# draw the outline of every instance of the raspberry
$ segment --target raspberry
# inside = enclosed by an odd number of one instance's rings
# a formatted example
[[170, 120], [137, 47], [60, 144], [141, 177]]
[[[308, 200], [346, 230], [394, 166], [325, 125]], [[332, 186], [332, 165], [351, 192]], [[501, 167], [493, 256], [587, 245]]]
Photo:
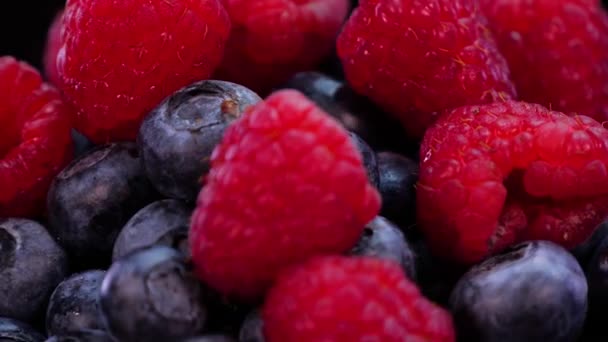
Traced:
[[68, 0], [64, 16], [63, 44], [56, 61], [62, 89], [66, 96], [78, 111], [76, 128], [95, 143], [122, 140], [135, 140], [136, 134], [143, 117], [166, 97], [175, 91], [191, 83], [208, 77], [219, 63], [230, 28], [230, 21], [219, 0], [147, 0], [95, 0]]
[[57, 56], [62, 45], [61, 34], [63, 18], [63, 9], [56, 14], [56, 15], [47, 33], [47, 39], [44, 54], [44, 73], [48, 82], [55, 86], [59, 86], [59, 77], [56, 64]]
[[608, 17], [598, 1], [580, 0], [486, 0], [482, 2], [501, 51], [507, 60], [521, 100], [541, 104], [553, 109], [567, 113], [573, 112], [593, 117], [599, 121], [608, 120], [608, 40]]
[[248, 108], [245, 113], [226, 130], [223, 140], [213, 153], [208, 179], [199, 196], [197, 208], [193, 215], [190, 234], [191, 251], [197, 272], [201, 279], [224, 294], [247, 300], [263, 294], [280, 270], [315, 255], [346, 252], [356, 244], [365, 225], [376, 216], [380, 207], [380, 196], [369, 183], [362, 162], [362, 158], [345, 130], [332, 118], [295, 90], [283, 90]]
[[508, 68], [487, 28], [487, 21], [480, 11], [475, 0], [439, 0], [431, 1], [397, 0], [362, 0], [348, 21], [338, 39], [338, 53], [343, 63], [347, 79], [355, 90], [367, 96], [399, 119], [411, 137], [421, 138], [426, 128], [444, 111], [465, 105], [481, 104], [515, 97], [514, 87], [509, 78]]
[[608, 213], [608, 131], [591, 118], [584, 116], [570, 117], [562, 113], [551, 111], [539, 105], [520, 102], [506, 102], [486, 105], [464, 107], [453, 110], [426, 132], [420, 152], [421, 164], [417, 196], [419, 222], [433, 250], [441, 256], [453, 258], [464, 263], [473, 263], [514, 243], [525, 240], [550, 240], [570, 249], [584, 241]]
[[70, 113], [56, 89], [43, 82], [38, 72], [30, 66], [11, 57], [0, 57], [0, 91], [3, 95], [0, 99], [0, 177], [0, 217], [31, 217], [42, 214], [48, 189], [53, 178], [69, 160], [73, 151], [70, 133]]
[[264, 330], [268, 342], [283, 341], [297, 342], [318, 341], [419, 341], [440, 342], [455, 341], [452, 320], [448, 312], [424, 298], [416, 287], [404, 274], [398, 265], [392, 261], [364, 257], [354, 258], [329, 256], [314, 258], [304, 264], [281, 273], [274, 287], [270, 290], [263, 308]]
[[246, 86], [261, 94], [265, 94], [274, 87], [288, 80], [294, 73], [314, 68], [333, 50], [335, 39], [347, 15], [349, 6], [348, 0], [265, 0], [261, 1], [241, 0], [222, 0], [233, 24], [231, 35], [228, 41], [224, 58], [215, 76], [217, 78], [235, 82]]

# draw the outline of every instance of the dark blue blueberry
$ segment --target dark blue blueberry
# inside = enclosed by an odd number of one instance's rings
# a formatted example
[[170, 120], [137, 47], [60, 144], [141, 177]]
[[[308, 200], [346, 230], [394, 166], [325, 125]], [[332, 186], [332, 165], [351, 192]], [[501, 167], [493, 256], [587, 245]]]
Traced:
[[378, 187], [379, 183], [379, 175], [375, 152], [371, 148], [364, 140], [355, 133], [349, 132], [351, 139], [356, 147], [360, 153], [362, 157], [364, 166], [366, 170], [368, 178], [370, 182], [373, 186]]
[[383, 217], [379, 216], [367, 224], [359, 241], [351, 252], [356, 255], [371, 256], [395, 261], [401, 265], [403, 269], [410, 279], [416, 279], [415, 262], [415, 255], [404, 235], [398, 227]]
[[586, 267], [589, 263], [593, 255], [600, 244], [608, 235], [608, 220], [599, 225], [590, 237], [583, 243], [571, 250], [572, 253], [583, 267]]
[[58, 285], [51, 296], [46, 316], [46, 329], [48, 335], [56, 335], [61, 336], [73, 332], [83, 330], [104, 330], [105, 328], [99, 305], [99, 293], [103, 279], [105, 275], [105, 271], [97, 270], [92, 270], [72, 275]]
[[157, 198], [156, 192], [144, 174], [136, 145], [132, 143], [116, 143], [98, 147], [73, 162], [56, 177], [48, 193], [49, 230], [55, 238], [66, 250], [78, 269], [104, 268], [109, 265], [114, 242], [120, 230], [131, 217], [140, 209]]
[[41, 342], [45, 340], [44, 336], [35, 330], [27, 324], [20, 321], [4, 317], [0, 317], [0, 342]]
[[260, 101], [259, 96], [247, 88], [230, 82], [207, 80], [190, 85], [178, 91], [169, 97], [147, 116], [143, 122], [139, 133], [138, 142], [147, 175], [159, 192], [168, 197], [189, 201], [194, 201], [201, 187], [201, 178], [209, 171], [211, 152], [220, 141], [227, 126], [241, 115], [246, 108]]
[[36, 222], [23, 219], [0, 219], [0, 316], [8, 317], [30, 322], [43, 312], [47, 305], [48, 300], [54, 288], [67, 276], [68, 268], [66, 255], [59, 245], [55, 242], [44, 227]]
[[261, 317], [259, 309], [257, 309], [250, 312], [243, 323], [239, 333], [239, 342], [265, 342], [265, 339], [263, 331], [263, 321]]
[[94, 148], [96, 146], [88, 139], [79, 132], [75, 130], [72, 130], [71, 133], [74, 145], [74, 158], [78, 158]]
[[281, 87], [299, 90], [326, 112], [337, 120], [348, 130], [357, 134], [375, 150], [392, 150], [414, 152], [409, 148], [413, 145], [407, 140], [401, 126], [397, 121], [379, 109], [369, 100], [357, 94], [342, 82], [318, 72], [300, 72], [295, 75]]
[[102, 311], [106, 319], [107, 327], [111, 334], [118, 339], [131, 342], [144, 341], [170, 341], [195, 336], [202, 331], [205, 325], [207, 310], [203, 303], [204, 295], [202, 287], [185, 263], [184, 256], [174, 249], [164, 246], [154, 246], [130, 254], [114, 263], [108, 271], [102, 283], [100, 299]]
[[410, 159], [399, 154], [388, 152], [382, 152], [377, 154], [376, 158], [378, 167], [379, 179], [379, 190], [382, 197], [382, 205], [381, 214], [391, 220], [403, 226], [408, 227], [415, 223], [416, 215], [416, 195], [415, 186], [418, 179], [419, 168], [417, 163]]
[[508, 341], [529, 342], [546, 341], [557, 342], [576, 341], [582, 329], [587, 309], [587, 283], [581, 267], [570, 253], [558, 245], [543, 241], [533, 241], [517, 245], [498, 255], [491, 258], [469, 270], [457, 284], [450, 298], [450, 304], [460, 341], [504, 342]]
[[179, 250], [187, 256], [189, 254], [187, 240], [190, 216], [193, 209], [188, 205], [181, 201], [169, 199], [159, 201], [152, 203], [138, 211], [127, 223], [118, 236], [114, 245], [113, 256], [114, 261], [136, 250], [159, 244], [175, 248]]
[[74, 332], [68, 332], [62, 335], [55, 335], [48, 338], [45, 342], [118, 342], [113, 338], [106, 332], [101, 330], [79, 330]]

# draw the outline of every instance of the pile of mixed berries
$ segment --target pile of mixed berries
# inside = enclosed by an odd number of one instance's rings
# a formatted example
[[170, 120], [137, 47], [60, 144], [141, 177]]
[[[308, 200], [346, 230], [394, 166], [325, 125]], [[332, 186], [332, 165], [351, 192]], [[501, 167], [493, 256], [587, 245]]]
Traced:
[[608, 332], [603, 325], [608, 299], [608, 131], [608, 15], [599, 0], [68, 0], [49, 29], [42, 71], [8, 55], [0, 60], [0, 341], [336, 342], [407, 342], [607, 341]]

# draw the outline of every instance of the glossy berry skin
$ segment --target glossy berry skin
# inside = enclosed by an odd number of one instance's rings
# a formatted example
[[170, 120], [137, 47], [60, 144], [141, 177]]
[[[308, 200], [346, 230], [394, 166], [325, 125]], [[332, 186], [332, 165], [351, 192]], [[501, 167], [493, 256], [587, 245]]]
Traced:
[[72, 156], [72, 142], [70, 138], [71, 113], [56, 89], [44, 82], [37, 71], [30, 66], [11, 57], [0, 57], [0, 93], [5, 94], [0, 99], [0, 156], [0, 217], [36, 217], [43, 214], [46, 195], [53, 177], [68, 163]]
[[261, 297], [282, 269], [316, 255], [346, 252], [355, 245], [366, 223], [376, 216], [380, 207], [380, 197], [367, 178], [360, 153], [356, 149], [346, 131], [335, 121], [296, 90], [284, 90], [275, 93], [262, 102], [249, 108], [245, 114], [228, 128], [221, 143], [212, 155], [212, 166], [207, 181], [200, 194], [190, 229], [190, 246], [197, 273], [204, 282], [226, 295], [245, 300], [252, 300]]
[[377, 166], [376, 155], [369, 145], [360, 137], [356, 133], [348, 132], [355, 146], [361, 155], [363, 160], [363, 162], [369, 181], [373, 186], [377, 188], [379, 183], [378, 164]]
[[235, 82], [246, 86], [264, 96], [275, 87], [286, 81], [294, 73], [313, 69], [321, 63], [323, 59], [331, 53], [337, 35], [347, 15], [348, 7], [348, 0], [267, 0], [261, 1], [239, 0], [222, 0], [232, 22], [232, 30], [222, 62], [214, 76], [215, 78]]
[[459, 333], [458, 338], [464, 341], [554, 341], [559, 342], [576, 341], [584, 322], [587, 305], [587, 285], [582, 270], [574, 258], [562, 247], [546, 241], [534, 241], [521, 244], [474, 267], [459, 281], [450, 298], [450, 306]]
[[597, 0], [557, 0], [553, 1], [541, 0], [524, 1], [520, 0], [482, 0], [482, 5], [501, 52], [507, 60], [520, 100], [541, 104], [558, 111], [590, 116], [601, 122], [608, 119], [608, 70], [608, 15]]
[[91, 270], [85, 272], [74, 274], [60, 283], [53, 292], [50, 298], [46, 314], [46, 330], [48, 335], [56, 335], [61, 336], [74, 332], [84, 330], [103, 330], [105, 329], [99, 305], [99, 293], [105, 272], [100, 270]]
[[0, 340], [4, 342], [40, 342], [44, 341], [44, 336], [35, 330], [27, 324], [20, 321], [4, 317], [0, 317]]
[[241, 327], [238, 337], [240, 342], [265, 342], [264, 331], [264, 324], [261, 315], [260, 309], [255, 309], [248, 314]]
[[416, 280], [415, 259], [415, 255], [404, 235], [398, 227], [383, 217], [379, 216], [367, 224], [359, 241], [350, 253], [357, 255], [387, 259], [396, 262], [400, 265], [407, 276], [412, 280]]
[[392, 221], [408, 227], [415, 223], [416, 211], [416, 191], [415, 187], [418, 180], [419, 168], [418, 163], [402, 155], [391, 152], [379, 152], [376, 156], [379, 178], [379, 184], [378, 189], [382, 197], [382, 205], [381, 214]]
[[420, 153], [421, 164], [419, 182], [417, 186], [417, 208], [420, 227], [428, 240], [434, 254], [466, 264], [474, 263], [515, 243], [527, 240], [550, 240], [570, 249], [586, 240], [608, 212], [608, 131], [591, 118], [583, 116], [570, 117], [562, 113], [551, 111], [541, 106], [522, 102], [507, 102], [487, 105], [462, 107], [445, 115], [425, 136]]
[[243, 86], [228, 82], [210, 80], [195, 83], [179, 90], [165, 100], [145, 118], [139, 131], [138, 142], [146, 174], [160, 193], [168, 197], [194, 202], [201, 188], [201, 181], [209, 170], [211, 154], [216, 145], [220, 142], [226, 127], [240, 116], [246, 108], [260, 101], [259, 96]]
[[137, 212], [125, 225], [120, 232], [114, 244], [112, 259], [115, 261], [137, 250], [155, 245], [163, 245], [174, 248], [180, 251], [185, 255], [189, 255], [187, 240], [188, 231], [191, 213], [193, 209], [188, 205], [180, 201], [168, 199], [151, 203]]
[[54, 181], [48, 195], [49, 231], [66, 250], [77, 268], [106, 268], [110, 261], [113, 245], [120, 230], [137, 211], [156, 199], [156, 193], [144, 174], [137, 148], [134, 143], [115, 143], [98, 147], [74, 161], [60, 173]]
[[47, 302], [53, 290], [67, 275], [68, 270], [66, 254], [51, 237], [45, 228], [36, 222], [23, 219], [11, 218], [13, 219], [0, 219], [0, 280], [0, 316], [12, 318], [28, 322], [34, 319], [46, 308]]
[[369, 97], [384, 109], [398, 118], [412, 138], [421, 138], [426, 128], [441, 115], [442, 111], [465, 105], [482, 104], [515, 97], [514, 87], [509, 78], [509, 71], [505, 60], [500, 54], [487, 26], [487, 22], [475, 0], [437, 0], [432, 2], [409, 0], [364, 0], [352, 14], [338, 38], [337, 47], [349, 84], [358, 92]]
[[404, 139], [404, 134], [399, 122], [381, 110], [366, 98], [356, 93], [343, 82], [319, 72], [311, 71], [307, 71], [294, 74], [281, 88], [298, 90], [326, 112], [340, 122], [344, 128], [358, 135], [374, 149], [395, 149], [399, 150], [408, 145], [408, 141]]
[[207, 313], [203, 303], [203, 294], [201, 285], [186, 267], [184, 257], [173, 249], [163, 246], [154, 246], [129, 255], [113, 264], [107, 272], [101, 287], [100, 297], [101, 309], [106, 318], [107, 326], [112, 335], [118, 339], [132, 342], [158, 340], [174, 341], [195, 335], [203, 329]]
[[426, 341], [455, 341], [451, 318], [448, 312], [423, 298], [414, 284], [408, 280], [396, 262], [366, 257], [336, 257], [314, 258], [283, 273], [269, 293], [262, 310], [265, 336], [268, 342], [283, 341], [303, 342], [308, 341], [365, 341], [370, 340], [389, 341], [419, 340]]
[[66, 6], [64, 16], [63, 44], [58, 54], [57, 65], [62, 92], [77, 111], [76, 128], [95, 143], [106, 143], [112, 141], [134, 140], [143, 118], [166, 97], [184, 86], [209, 77], [220, 61], [230, 28], [230, 21], [219, 0], [206, 0], [196, 1], [180, 0], [168, 2], [161, 0], [144, 1], [140, 0], [115, 1], [111, 0], [68, 0]]
[[63, 20], [63, 10], [60, 10], [55, 16], [48, 30], [47, 35], [43, 59], [44, 74], [49, 83], [55, 86], [59, 86], [59, 76], [57, 68], [57, 56], [62, 45], [62, 36], [61, 36]]

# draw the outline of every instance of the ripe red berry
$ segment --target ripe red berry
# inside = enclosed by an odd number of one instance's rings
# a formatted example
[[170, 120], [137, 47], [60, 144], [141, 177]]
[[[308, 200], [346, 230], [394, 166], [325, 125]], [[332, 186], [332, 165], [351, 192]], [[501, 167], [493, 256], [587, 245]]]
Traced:
[[476, 0], [439, 0], [430, 2], [409, 0], [361, 0], [359, 6], [353, 13], [339, 37], [337, 48], [348, 81], [355, 90], [369, 97], [398, 118], [412, 137], [420, 138], [428, 126], [444, 111], [464, 105], [482, 104], [515, 97], [514, 87], [509, 78], [508, 68], [487, 28], [487, 21], [481, 13]]
[[260, 1], [242, 0], [222, 0], [230, 16], [233, 26], [224, 57], [215, 77], [247, 86], [260, 94], [265, 94], [273, 88], [286, 81], [297, 72], [315, 68], [333, 50], [335, 39], [347, 15], [349, 7], [349, 0], [264, 0]]
[[573, 112], [592, 117], [599, 121], [608, 120], [608, 16], [598, 0], [483, 0], [484, 9], [501, 51], [507, 60], [521, 100], [541, 104], [553, 109], [567, 113]]
[[419, 222], [435, 253], [467, 263], [473, 263], [514, 243], [525, 240], [550, 240], [570, 249], [584, 241], [608, 213], [608, 131], [591, 118], [584, 116], [570, 117], [562, 113], [551, 111], [539, 105], [516, 102], [507, 102], [478, 106], [471, 106], [455, 109], [439, 120], [425, 135], [420, 153], [421, 160], [420, 177], [417, 189], [417, 203]]
[[349, 342], [378, 341], [388, 342], [415, 341], [443, 342], [456, 341], [451, 317], [448, 312], [424, 298], [414, 284], [404, 274], [400, 267], [392, 261], [366, 257], [352, 258], [335, 256], [316, 258], [282, 273], [270, 291], [263, 307], [264, 332], [268, 342], [349, 341]]
[[246, 299], [252, 299], [264, 293], [281, 269], [320, 254], [347, 252], [354, 246], [367, 223], [377, 215], [380, 205], [380, 196], [368, 181], [362, 158], [345, 130], [334, 120], [297, 91], [285, 90], [273, 94], [264, 101], [252, 106], [226, 130], [223, 140], [213, 153], [208, 179], [199, 196], [197, 208], [193, 215], [190, 234], [191, 251], [198, 275], [208, 284], [225, 294]]
[[43, 58], [44, 68], [44, 74], [49, 83], [55, 86], [59, 86], [59, 76], [56, 63], [57, 57], [62, 44], [61, 35], [63, 19], [63, 10], [60, 10], [55, 17], [51, 24], [47, 33], [47, 39]]
[[190, 83], [209, 77], [219, 62], [230, 30], [230, 21], [219, 0], [148, 0], [118, 0], [68, 0], [64, 16], [63, 45], [58, 57], [57, 64], [63, 92], [78, 111], [76, 128], [96, 143], [120, 140], [134, 140], [143, 117], [167, 96]]
[[56, 89], [43, 82], [38, 72], [30, 66], [11, 57], [0, 57], [0, 94], [4, 94], [0, 99], [0, 142], [0, 217], [31, 217], [42, 214], [45, 205], [46, 195], [52, 179], [69, 161], [72, 155], [72, 142], [70, 134], [70, 112]]

